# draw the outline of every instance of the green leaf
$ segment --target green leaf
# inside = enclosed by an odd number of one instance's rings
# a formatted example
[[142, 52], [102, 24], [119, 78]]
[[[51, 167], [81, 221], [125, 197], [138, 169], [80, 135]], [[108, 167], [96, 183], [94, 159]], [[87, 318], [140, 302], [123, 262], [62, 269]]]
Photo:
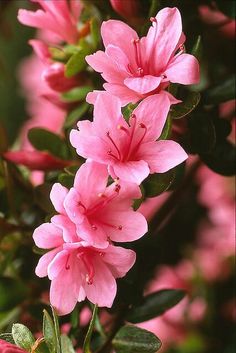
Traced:
[[75, 353], [75, 351], [73, 347], [73, 345], [69, 337], [65, 335], [61, 335], [61, 341], [62, 353]]
[[43, 184], [38, 186], [34, 188], [34, 198], [35, 202], [41, 209], [50, 214], [50, 213], [54, 213], [55, 211], [49, 196], [52, 186], [52, 184], [46, 183]]
[[0, 339], [6, 341], [10, 343], [15, 344], [15, 341], [14, 341], [12, 333], [3, 333], [1, 334], [0, 335]]
[[9, 311], [0, 311], [0, 329], [2, 329], [8, 326], [9, 326], [17, 320], [20, 314], [21, 310], [19, 307], [20, 306], [18, 306], [13, 309]]
[[92, 317], [90, 322], [89, 326], [84, 342], [83, 347], [84, 353], [92, 353], [90, 349], [90, 343], [94, 327], [98, 310], [98, 309], [97, 305], [94, 305]]
[[199, 113], [192, 115], [188, 122], [190, 130], [191, 152], [196, 153], [209, 153], [214, 147], [216, 143], [216, 131], [214, 123], [212, 117], [208, 114], [203, 112], [199, 112]]
[[161, 342], [158, 337], [157, 337], [152, 333], [146, 330], [130, 325], [126, 325], [121, 328], [113, 339], [112, 343], [115, 349], [116, 353], [154, 353], [159, 350], [161, 346]]
[[64, 125], [65, 128], [69, 128], [73, 126], [76, 122], [80, 120], [87, 111], [89, 108], [89, 104], [86, 102], [82, 102], [77, 108], [73, 110], [67, 115]]
[[72, 55], [66, 64], [65, 71], [65, 76], [69, 78], [77, 74], [82, 71], [86, 68], [87, 64], [85, 60], [85, 56], [91, 53], [91, 48], [88, 42], [83, 38], [79, 41], [79, 45], [77, 48], [77, 52], [73, 54]]
[[137, 323], [146, 321], [161, 315], [167, 310], [171, 308], [177, 304], [182, 300], [186, 293], [182, 290], [168, 289], [164, 289], [151, 294], [146, 296], [141, 304], [129, 310], [126, 317], [127, 320], [133, 323]]
[[56, 335], [53, 321], [52, 319], [46, 310], [44, 310], [43, 313], [43, 333], [45, 341], [46, 344], [50, 352], [51, 353], [56, 353], [56, 346], [57, 342], [56, 339]]
[[59, 324], [58, 317], [53, 307], [51, 305], [51, 308], [53, 316], [53, 320], [55, 333], [56, 339], [56, 353], [62, 353], [61, 346], [61, 342], [60, 329]]
[[203, 48], [202, 47], [202, 40], [200, 35], [199, 34], [194, 45], [191, 52], [193, 56], [194, 55], [198, 60], [201, 60]]
[[68, 56], [67, 55], [63, 49], [55, 47], [50, 47], [48, 48], [53, 60], [63, 62], [65, 62]]
[[74, 182], [74, 176], [64, 173], [63, 173], [59, 175], [58, 180], [62, 185], [68, 188], [71, 188], [73, 186]]
[[83, 100], [86, 98], [87, 94], [93, 90], [93, 88], [89, 86], [82, 86], [80, 87], [76, 87], [62, 94], [62, 97], [63, 101], [70, 102], [75, 102]]
[[137, 104], [133, 104], [131, 103], [122, 108], [122, 113], [126, 121], [128, 122], [131, 115], [133, 111], [137, 106]]
[[58, 158], [66, 159], [67, 157], [68, 152], [67, 147], [63, 139], [59, 136], [55, 134], [48, 130], [41, 128], [31, 128], [28, 133], [28, 137], [32, 145], [38, 150], [43, 151], [47, 151], [55, 156], [60, 157]]
[[34, 337], [30, 330], [24, 325], [22, 324], [17, 323], [12, 325], [12, 334], [15, 344], [23, 349], [24, 349], [27, 351], [31, 351], [31, 347], [34, 345], [35, 341]]
[[161, 134], [159, 138], [159, 140], [165, 140], [169, 138], [171, 134], [172, 120], [170, 115], [169, 113], [163, 129]]
[[235, 98], [235, 76], [229, 78], [222, 82], [218, 85], [208, 89], [203, 96], [204, 103], [209, 104], [216, 104], [231, 100]]
[[172, 169], [164, 173], [157, 174], [153, 174], [149, 175], [147, 179], [146, 178], [142, 185], [145, 191], [144, 192], [145, 197], [153, 197], [157, 196], [161, 194], [165, 191], [169, 189], [171, 185], [175, 178], [175, 169]]
[[176, 119], [180, 119], [191, 113], [196, 107], [198, 104], [200, 100], [200, 94], [201, 93], [188, 91], [187, 93], [185, 90], [185, 93], [181, 98], [179, 97], [183, 102], [172, 106], [170, 116], [171, 114], [171, 118]]

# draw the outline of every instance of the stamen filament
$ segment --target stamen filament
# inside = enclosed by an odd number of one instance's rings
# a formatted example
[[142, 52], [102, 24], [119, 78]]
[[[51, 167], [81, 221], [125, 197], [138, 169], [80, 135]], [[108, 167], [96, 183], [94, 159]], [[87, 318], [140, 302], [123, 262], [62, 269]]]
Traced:
[[115, 148], [118, 153], [118, 159], [121, 159], [121, 157], [119, 149], [114, 141], [111, 137], [109, 132], [109, 130], [106, 134], [109, 139]]

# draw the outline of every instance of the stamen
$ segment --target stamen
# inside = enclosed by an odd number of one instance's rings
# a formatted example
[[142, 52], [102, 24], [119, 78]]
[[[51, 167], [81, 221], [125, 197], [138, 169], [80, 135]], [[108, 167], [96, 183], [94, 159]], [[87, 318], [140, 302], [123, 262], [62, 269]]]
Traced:
[[117, 155], [116, 157], [113, 153], [112, 155], [112, 151], [110, 149], [109, 151], [108, 149], [107, 154], [112, 157], [118, 161], [120, 160], [117, 158]]
[[115, 187], [115, 192], [118, 193], [119, 193], [119, 192], [121, 188], [121, 187], [118, 183]]
[[119, 225], [117, 228], [118, 230], [122, 230], [123, 229], [122, 225]]
[[85, 212], [87, 210], [85, 206], [79, 201], [78, 204], [80, 206], [84, 209]]
[[70, 254], [68, 254], [65, 266], [65, 269], [68, 270], [70, 269], [70, 265], [68, 264], [70, 256]]
[[105, 255], [105, 253], [103, 252], [99, 252], [99, 255], [102, 257], [106, 256]]
[[106, 197], [104, 193], [99, 193], [97, 196], [100, 198], [105, 197]]
[[142, 68], [138, 68], [137, 71], [138, 75], [141, 76], [143, 75], [144, 71]]
[[120, 130], [121, 130], [127, 133], [128, 135], [129, 133], [128, 129], [121, 125], [117, 125], [117, 129]]
[[137, 38], [138, 39], [133, 39], [132, 42], [134, 46], [135, 50], [135, 58], [138, 68], [137, 72], [138, 72], [139, 76], [140, 75], [142, 71], [142, 75], [143, 73], [142, 64], [142, 60], [141, 56], [140, 47], [139, 42], [140, 44], [140, 40]]
[[120, 158], [115, 157], [118, 159], [122, 158], [121, 157], [119, 149], [114, 141], [111, 137], [109, 132], [109, 130], [106, 134], [108, 138], [111, 142], [115, 148], [118, 153], [118, 157]]
[[150, 21], [153, 22], [157, 23], [157, 19], [154, 17], [150, 17]]
[[92, 229], [96, 231], [97, 229], [97, 225], [96, 227], [93, 223], [91, 226]]
[[93, 278], [95, 274], [94, 267], [93, 265], [89, 260], [86, 255], [87, 254], [82, 254], [81, 258], [86, 268], [86, 269], [88, 272], [86, 275], [86, 283], [89, 285], [93, 284]]

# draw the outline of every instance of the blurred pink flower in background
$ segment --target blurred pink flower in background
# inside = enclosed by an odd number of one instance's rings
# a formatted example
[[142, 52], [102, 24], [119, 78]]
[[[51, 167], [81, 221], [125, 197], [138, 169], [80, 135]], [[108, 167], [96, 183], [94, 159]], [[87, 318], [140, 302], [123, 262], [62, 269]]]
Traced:
[[71, 1], [63, 0], [53, 0], [49, 1], [41, 0], [30, 0], [39, 4], [43, 8], [34, 12], [23, 9], [20, 9], [18, 15], [18, 19], [22, 24], [41, 29], [44, 29], [53, 33], [61, 40], [72, 44], [77, 42], [79, 38], [78, 28], [77, 25], [82, 9], [82, 4], [80, 0], [69, 0]]
[[[170, 82], [188, 85], [198, 83], [199, 79], [199, 67], [197, 59], [192, 55], [184, 53], [184, 47], [185, 37], [182, 31], [182, 25], [181, 16], [177, 8], [166, 8], [159, 11], [155, 18], [151, 18], [152, 24], [149, 30], [147, 36], [139, 39], [137, 34], [133, 29], [123, 22], [115, 20], [110, 20], [102, 24], [101, 30], [105, 51], [98, 51], [94, 54], [86, 57], [88, 64], [96, 71], [100, 72], [103, 78], [108, 82], [104, 84], [105, 90], [119, 98], [124, 106], [130, 102], [134, 103], [148, 96], [159, 92], [167, 87]], [[94, 93], [88, 96], [88, 102], [94, 103], [97, 93], [95, 90]], [[119, 40], [122, 36], [123, 40]]]
[[3, 353], [27, 353], [27, 352], [19, 347], [8, 342], [1, 339], [0, 340], [0, 352]]
[[139, 0], [110, 0], [111, 5], [116, 12], [121, 16], [129, 20], [135, 17], [139, 17], [140, 15], [140, 4]]

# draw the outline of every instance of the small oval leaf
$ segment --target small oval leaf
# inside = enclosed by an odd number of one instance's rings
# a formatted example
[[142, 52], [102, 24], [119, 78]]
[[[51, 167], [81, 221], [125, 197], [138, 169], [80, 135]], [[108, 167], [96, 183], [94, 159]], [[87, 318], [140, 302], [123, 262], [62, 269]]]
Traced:
[[30, 351], [35, 342], [35, 340], [32, 333], [31, 332], [26, 326], [22, 324], [17, 323], [12, 325], [12, 334], [15, 344], [23, 349], [27, 350], [25, 351]]

